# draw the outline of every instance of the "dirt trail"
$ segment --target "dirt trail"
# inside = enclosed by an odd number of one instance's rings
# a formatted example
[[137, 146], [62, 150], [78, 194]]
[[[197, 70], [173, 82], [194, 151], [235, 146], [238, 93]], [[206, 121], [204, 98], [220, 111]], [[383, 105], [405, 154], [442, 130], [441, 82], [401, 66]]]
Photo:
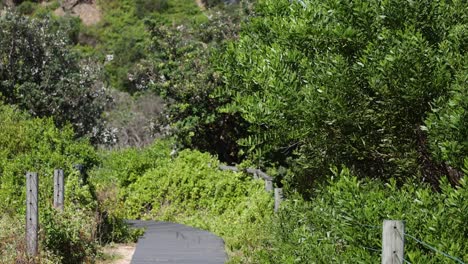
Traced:
[[132, 258], [135, 251], [136, 245], [134, 244], [117, 244], [110, 247], [104, 249], [104, 253], [107, 255], [111, 256], [112, 260], [105, 261], [101, 262], [98, 262], [98, 264], [130, 264]]

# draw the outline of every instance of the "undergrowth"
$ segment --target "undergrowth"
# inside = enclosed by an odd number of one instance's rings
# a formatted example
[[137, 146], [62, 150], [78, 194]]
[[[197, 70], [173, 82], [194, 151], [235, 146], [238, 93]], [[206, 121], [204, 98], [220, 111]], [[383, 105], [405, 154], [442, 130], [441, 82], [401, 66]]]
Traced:
[[148, 148], [141, 150], [129, 149], [112, 153], [105, 157], [102, 167], [92, 172], [91, 179], [97, 187], [98, 192], [111, 192], [108, 184], [112, 182], [118, 198], [109, 203], [110, 210], [121, 210], [122, 214], [131, 219], [151, 219], [177, 222], [212, 231], [224, 239], [231, 263], [250, 263], [254, 255], [264, 250], [260, 245], [269, 236], [268, 226], [271, 222], [273, 207], [271, 194], [265, 192], [263, 183], [241, 173], [223, 172], [218, 169], [219, 162], [215, 158], [208, 154], [190, 150], [181, 151], [176, 157], [170, 157], [170, 142], [160, 141]]
[[[347, 169], [333, 169], [331, 180], [315, 188], [313, 196], [306, 200], [291, 189], [278, 214], [273, 214], [272, 195], [264, 191], [262, 182], [241, 173], [225, 172], [218, 169], [219, 161], [208, 154], [185, 149], [172, 158], [170, 154], [171, 141], [159, 141], [146, 149], [129, 149], [106, 153], [102, 166], [92, 172], [92, 178], [99, 190], [116, 194], [108, 205], [127, 218], [162, 220], [181, 223], [211, 231], [220, 236], [225, 240], [230, 263], [374, 263], [380, 261], [382, 221], [388, 219], [405, 221], [407, 233], [451, 255], [466, 261], [468, 257], [468, 248], [465, 242], [468, 232], [465, 224], [468, 220], [468, 194], [465, 181], [461, 181], [459, 187], [452, 187], [446, 179], [441, 182], [441, 192], [434, 193], [429, 185], [409, 181], [400, 187], [393, 179], [388, 183], [378, 180], [358, 179]], [[446, 263], [448, 259], [406, 237], [405, 259], [413, 263]]]
[[[135, 238], [118, 216], [105, 211], [96, 197], [93, 186], [87, 183], [83, 176], [74, 168], [74, 164], [80, 164], [85, 168], [90, 168], [99, 163], [98, 157], [94, 149], [86, 139], [76, 140], [73, 131], [70, 126], [60, 129], [55, 126], [53, 120], [49, 118], [32, 118], [27, 114], [12, 107], [0, 104], [0, 254], [0, 263], [29, 263], [25, 253], [25, 193], [26, 171], [33, 171], [38, 173], [39, 181], [39, 251], [38, 262], [43, 263], [93, 263], [99, 252], [100, 244], [112, 241], [127, 241]], [[62, 168], [65, 173], [65, 202], [64, 211], [60, 212], [52, 208], [53, 194], [53, 171], [58, 168]]]

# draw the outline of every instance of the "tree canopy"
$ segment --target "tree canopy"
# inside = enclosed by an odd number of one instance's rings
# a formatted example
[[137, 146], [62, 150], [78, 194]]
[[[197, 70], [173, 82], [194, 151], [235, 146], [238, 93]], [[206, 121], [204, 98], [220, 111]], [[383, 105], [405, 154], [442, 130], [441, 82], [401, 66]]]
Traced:
[[[344, 164], [360, 175], [385, 178], [394, 177], [403, 179], [411, 175], [420, 175], [435, 183], [444, 170], [431, 176], [428, 167], [434, 172], [433, 155], [425, 155], [429, 144], [433, 150], [441, 148], [448, 151], [448, 146], [464, 141], [458, 150], [466, 145], [466, 139], [462, 139], [460, 133], [466, 133], [454, 128], [449, 135], [444, 123], [453, 122], [446, 112], [450, 108], [459, 113], [459, 123], [466, 117], [466, 109], [460, 101], [466, 101], [467, 33], [467, 5], [461, 1], [314, 1], [261, 0], [257, 3], [255, 14], [243, 28], [239, 40], [231, 44], [219, 64], [219, 69], [225, 79], [227, 89], [220, 91], [223, 97], [231, 98], [232, 102], [219, 109], [223, 112], [241, 115], [248, 123], [249, 135], [238, 142], [249, 155], [264, 164], [285, 163], [299, 168], [297, 182], [306, 185], [321, 175], [328, 174], [329, 166]], [[429, 139], [444, 143], [427, 143], [426, 133], [421, 128], [432, 109], [439, 109], [428, 119]], [[460, 170], [461, 159], [456, 164]]]
[[95, 130], [108, 99], [103, 84], [97, 80], [98, 69], [92, 61], [83, 61], [74, 53], [69, 45], [69, 39], [67, 35], [67, 26], [50, 19], [32, 19], [9, 12], [0, 17], [0, 91], [1, 97], [6, 103], [18, 105], [21, 109], [25, 109], [35, 117], [53, 116], [56, 124], [62, 126], [68, 123], [72, 124], [76, 133], [80, 136], [91, 133]]

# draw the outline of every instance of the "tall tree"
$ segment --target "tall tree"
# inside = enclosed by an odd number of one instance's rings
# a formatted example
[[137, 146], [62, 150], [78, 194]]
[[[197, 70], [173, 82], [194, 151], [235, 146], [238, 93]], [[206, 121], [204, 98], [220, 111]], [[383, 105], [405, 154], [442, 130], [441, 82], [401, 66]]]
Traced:
[[57, 125], [62, 126], [68, 123], [72, 124], [78, 136], [89, 134], [95, 132], [106, 103], [109, 99], [102, 84], [97, 81], [97, 68], [91, 61], [81, 61], [77, 55], [70, 48], [66, 32], [67, 28], [49, 19], [42, 20], [30, 19], [7, 11], [0, 19], [0, 98], [7, 103], [17, 105], [34, 116], [53, 116]]

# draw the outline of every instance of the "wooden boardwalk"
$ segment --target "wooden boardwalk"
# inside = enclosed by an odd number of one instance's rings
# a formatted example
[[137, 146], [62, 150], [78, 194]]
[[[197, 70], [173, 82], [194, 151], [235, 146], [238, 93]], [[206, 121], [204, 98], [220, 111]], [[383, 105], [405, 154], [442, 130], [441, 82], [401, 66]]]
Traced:
[[138, 229], [142, 227], [146, 228], [145, 234], [137, 241], [136, 249], [131, 262], [133, 264], [146, 264], [153, 263], [157, 264], [162, 263], [167, 264], [171, 263], [184, 264], [223, 264], [227, 259], [224, 249], [224, 243], [222, 239], [207, 231], [197, 229], [180, 224], [163, 222], [132, 220], [127, 222]]

